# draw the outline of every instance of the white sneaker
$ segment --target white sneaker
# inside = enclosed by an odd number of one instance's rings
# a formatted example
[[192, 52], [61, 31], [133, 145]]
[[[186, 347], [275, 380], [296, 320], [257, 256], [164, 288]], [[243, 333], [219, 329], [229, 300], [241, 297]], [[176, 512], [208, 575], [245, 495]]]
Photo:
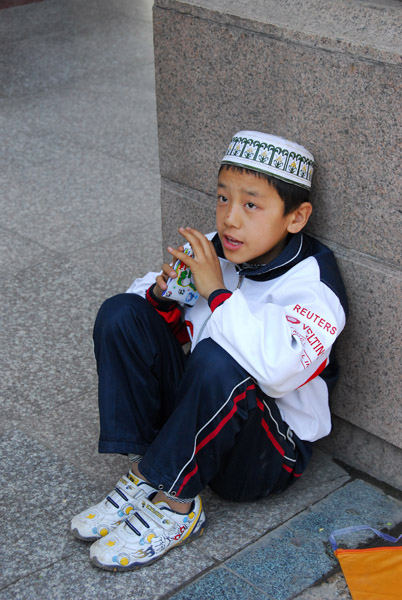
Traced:
[[197, 496], [193, 502], [190, 512], [186, 514], [180, 514], [174, 511], [164, 502], [158, 502], [154, 504], [145, 498], [142, 499], [138, 506], [122, 524], [111, 533], [94, 543], [90, 549], [90, 559], [95, 566], [108, 570], [119, 571], [135, 569], [153, 562], [161, 557], [170, 549], [201, 535], [205, 522], [205, 516], [202, 506], [201, 498]]
[[102, 501], [75, 516], [71, 521], [71, 531], [74, 536], [85, 541], [93, 541], [107, 535], [117, 527], [131, 512], [135, 508], [142, 498], [147, 498], [156, 492], [155, 488], [135, 475], [130, 470], [126, 476], [122, 476], [116, 485], [115, 489]]

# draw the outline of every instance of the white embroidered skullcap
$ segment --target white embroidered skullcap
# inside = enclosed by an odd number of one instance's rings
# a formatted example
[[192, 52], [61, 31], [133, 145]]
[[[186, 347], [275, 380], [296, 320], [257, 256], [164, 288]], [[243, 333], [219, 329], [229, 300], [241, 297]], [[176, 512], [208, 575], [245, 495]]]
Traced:
[[310, 190], [314, 165], [314, 157], [306, 148], [294, 142], [289, 141], [283, 138], [256, 131], [240, 131], [234, 135], [222, 160], [222, 164], [237, 165], [265, 173], [282, 180]]

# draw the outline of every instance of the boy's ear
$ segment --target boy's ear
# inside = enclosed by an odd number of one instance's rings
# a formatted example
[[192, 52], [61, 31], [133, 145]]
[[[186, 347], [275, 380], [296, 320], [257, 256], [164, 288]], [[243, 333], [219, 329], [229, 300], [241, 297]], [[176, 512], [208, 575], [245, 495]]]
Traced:
[[297, 233], [301, 231], [307, 223], [312, 212], [312, 206], [310, 202], [303, 202], [298, 208], [289, 215], [290, 217], [289, 223], [287, 228], [289, 233]]

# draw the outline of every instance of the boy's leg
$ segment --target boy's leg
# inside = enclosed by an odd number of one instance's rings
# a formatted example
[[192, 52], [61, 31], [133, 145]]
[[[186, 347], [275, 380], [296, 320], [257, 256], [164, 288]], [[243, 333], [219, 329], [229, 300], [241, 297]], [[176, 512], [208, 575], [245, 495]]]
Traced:
[[283, 421], [274, 400], [264, 394], [259, 389], [257, 397], [257, 407], [251, 411], [247, 422], [237, 437], [236, 442], [231, 451], [223, 458], [221, 467], [214, 479], [209, 482], [210, 487], [222, 498], [233, 501], [252, 501], [266, 496], [273, 493], [280, 493], [286, 489], [302, 475], [311, 457], [312, 451], [312, 444], [299, 439]]
[[150, 445], [173, 410], [176, 403], [176, 391], [183, 373], [186, 358], [180, 345], [174, 337], [166, 323], [149, 303], [138, 295], [130, 294], [120, 294], [106, 301], [99, 310], [94, 329], [94, 344], [99, 380], [99, 396], [100, 430], [99, 451], [109, 453], [133, 453], [142, 455]]
[[[276, 487], [283, 471], [287, 480], [279, 482], [281, 487], [286, 486], [296, 460], [296, 448], [287, 435], [287, 427], [274, 434], [268, 430], [273, 425], [265, 418], [262, 426], [263, 412], [256, 384], [243, 368], [224, 350], [209, 338], [199, 343], [188, 361], [177, 394], [178, 403], [174, 411], [150, 446], [139, 464], [140, 472], [160, 491], [150, 502], [144, 499], [127, 521], [106, 537], [91, 546], [90, 557], [97, 567], [120, 570], [131, 569], [153, 562], [171, 548], [202, 533], [205, 518], [199, 493], [209, 482], [214, 482], [229, 469], [224, 490], [225, 498], [233, 492], [236, 500], [247, 485], [244, 464], [240, 460], [238, 471], [228, 459], [240, 440], [239, 456], [250, 451], [258, 453], [254, 457], [255, 473], [260, 469], [262, 473], [244, 495], [249, 499], [263, 496]], [[190, 501], [195, 498], [187, 515], [171, 510], [178, 501]], [[250, 448], [250, 441], [257, 436], [261, 442]]]
[[282, 420], [275, 402], [263, 394], [249, 375], [231, 356], [210, 338], [199, 343], [189, 359], [180, 385], [177, 392], [178, 404], [173, 413], [149, 448], [139, 465], [140, 472], [150, 481], [172, 499], [187, 500], [195, 497], [210, 482], [226, 497], [234, 500], [258, 498], [285, 487], [294, 479], [293, 472], [301, 473], [309, 457], [310, 449], [293, 436], [288, 427]]
[[[99, 400], [101, 431], [99, 446], [100, 452], [110, 452], [143, 454], [175, 406], [176, 390], [184, 368], [185, 356], [180, 346], [161, 317], [143, 298], [130, 294], [121, 294], [106, 301], [99, 310], [94, 329], [94, 337], [99, 379]], [[139, 478], [131, 470], [119, 479], [114, 490], [109, 493], [104, 500], [75, 516], [71, 523], [71, 530], [75, 536], [85, 540], [93, 540], [106, 535], [128, 516], [140, 499], [156, 492], [155, 488]]]

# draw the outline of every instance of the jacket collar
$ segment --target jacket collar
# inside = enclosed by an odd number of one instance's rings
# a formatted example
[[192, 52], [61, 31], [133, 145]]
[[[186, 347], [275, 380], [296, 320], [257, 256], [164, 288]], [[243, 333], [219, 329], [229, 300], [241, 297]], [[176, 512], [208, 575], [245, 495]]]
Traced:
[[[239, 274], [254, 280], [266, 280], [275, 278], [287, 271], [305, 258], [306, 251], [305, 244], [305, 236], [301, 233], [290, 234], [286, 245], [280, 255], [267, 264], [259, 265], [254, 265], [247, 263], [240, 264], [235, 266]], [[213, 238], [212, 242], [219, 257], [225, 260], [222, 246], [217, 233]]]

